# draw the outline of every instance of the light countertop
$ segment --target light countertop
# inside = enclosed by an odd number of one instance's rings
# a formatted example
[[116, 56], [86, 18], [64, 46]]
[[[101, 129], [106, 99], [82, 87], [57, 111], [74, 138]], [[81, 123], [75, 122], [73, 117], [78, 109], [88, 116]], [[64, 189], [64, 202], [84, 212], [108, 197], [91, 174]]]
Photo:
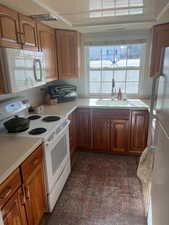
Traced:
[[41, 144], [41, 139], [37, 138], [12, 136], [0, 136], [0, 184], [18, 167], [19, 167], [22, 162]]
[[[31, 137], [9, 136], [0, 136], [0, 184], [19, 166], [42, 142], [40, 138]], [[138, 99], [131, 99], [127, 101], [130, 102], [130, 105], [124, 102], [120, 103], [114, 101], [114, 105], [112, 107], [110, 100], [106, 100], [106, 104], [104, 101], [96, 99], [86, 98], [80, 98], [76, 100], [69, 102], [52, 105], [44, 105], [44, 114], [55, 115], [57, 114], [63, 116], [67, 116], [73, 112], [77, 107], [84, 108], [82, 107], [95, 108], [117, 108], [121, 109], [125, 108], [136, 109], [149, 109], [149, 105], [145, 103], [149, 103], [148, 102], [144, 102]]]
[[118, 102], [113, 105], [109, 104], [110, 99], [106, 99], [109, 101], [107, 103], [106, 100], [104, 105], [104, 101], [92, 98], [78, 98], [77, 100], [69, 102], [55, 104], [53, 105], [44, 105], [44, 114], [50, 114], [52, 115], [57, 114], [61, 116], [67, 116], [72, 113], [75, 109], [79, 107], [80, 108], [86, 107], [91, 108], [110, 108], [128, 109], [126, 108], [133, 109], [137, 109], [135, 110], [141, 109], [139, 110], [149, 109], [149, 105], [145, 103], [150, 103], [148, 102], [149, 101], [145, 102], [139, 99], [130, 99], [127, 101], [131, 104], [127, 104], [124, 102], [118, 104]]

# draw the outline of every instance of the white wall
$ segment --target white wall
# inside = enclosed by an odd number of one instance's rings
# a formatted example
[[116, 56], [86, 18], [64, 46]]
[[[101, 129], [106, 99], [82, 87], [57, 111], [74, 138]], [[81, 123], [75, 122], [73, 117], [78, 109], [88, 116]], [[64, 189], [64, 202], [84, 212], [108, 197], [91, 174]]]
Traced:
[[90, 42], [94, 42], [98, 41], [99, 42], [104, 40], [105, 41], [110, 41], [115, 40], [113, 41], [119, 40], [123, 40], [125, 36], [125, 41], [140, 40], [138, 39], [143, 40], [142, 39], [146, 40], [146, 49], [144, 59], [145, 69], [144, 73], [142, 77], [142, 84], [140, 90], [140, 97], [146, 97], [144, 98], [150, 97], [151, 93], [152, 81], [149, 77], [150, 61], [151, 38], [151, 31], [149, 30], [139, 30], [135, 31], [119, 31], [113, 32], [113, 31], [105, 33], [94, 33], [84, 34], [82, 37], [82, 66], [81, 75], [80, 79], [71, 79], [64, 82], [69, 83], [77, 86], [78, 92], [81, 97], [86, 97], [88, 93], [87, 92], [88, 79], [87, 78], [87, 71], [85, 71], [85, 61], [84, 44]]
[[154, 9], [155, 9], [154, 13], [156, 17], [160, 14], [168, 3], [169, 1], [167, 0], [155, 0], [154, 3]]
[[44, 96], [42, 91], [41, 90], [42, 87], [35, 87], [37, 88], [33, 88], [25, 91], [19, 92], [15, 94], [10, 94], [0, 95], [0, 101], [11, 98], [11, 97], [20, 96], [24, 97], [29, 100], [29, 101], [32, 106], [36, 106], [41, 104], [43, 101], [43, 96]]

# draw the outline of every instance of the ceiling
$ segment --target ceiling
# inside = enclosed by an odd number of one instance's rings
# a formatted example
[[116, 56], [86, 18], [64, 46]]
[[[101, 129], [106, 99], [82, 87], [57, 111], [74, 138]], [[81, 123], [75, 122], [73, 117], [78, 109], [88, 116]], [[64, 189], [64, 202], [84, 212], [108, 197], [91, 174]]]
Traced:
[[94, 32], [108, 30], [113, 29], [117, 30], [122, 29], [146, 29], [151, 27], [156, 23], [158, 18], [165, 12], [168, 7], [168, 0], [0, 0], [0, 4], [1, 3], [7, 6], [27, 15], [31, 15], [49, 13], [58, 19], [57, 21], [47, 22], [50, 25], [54, 27], [59, 28], [76, 29], [84, 33], [89, 32]]

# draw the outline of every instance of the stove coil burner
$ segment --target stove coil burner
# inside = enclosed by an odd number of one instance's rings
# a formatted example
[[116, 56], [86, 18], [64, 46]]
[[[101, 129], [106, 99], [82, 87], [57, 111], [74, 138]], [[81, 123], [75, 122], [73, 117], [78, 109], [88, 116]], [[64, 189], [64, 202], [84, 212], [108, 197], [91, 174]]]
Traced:
[[52, 122], [60, 120], [61, 118], [57, 116], [47, 116], [43, 118], [42, 121], [47, 122]]
[[29, 133], [31, 135], [38, 135], [46, 132], [48, 130], [44, 128], [34, 128], [36, 129], [32, 129]]
[[28, 119], [31, 120], [35, 120], [41, 118], [41, 116], [39, 115], [31, 115], [33, 116], [29, 116]]

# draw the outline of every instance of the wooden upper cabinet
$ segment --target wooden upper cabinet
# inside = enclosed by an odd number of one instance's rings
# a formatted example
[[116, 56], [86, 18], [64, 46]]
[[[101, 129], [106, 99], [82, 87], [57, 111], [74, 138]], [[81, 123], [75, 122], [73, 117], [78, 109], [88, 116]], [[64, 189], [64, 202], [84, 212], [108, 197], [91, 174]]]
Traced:
[[129, 151], [132, 153], [140, 153], [143, 151], [147, 144], [148, 130], [148, 111], [144, 110], [135, 110], [137, 111], [132, 111], [131, 120], [131, 141]]
[[77, 31], [65, 30], [56, 30], [56, 35], [57, 51], [58, 63], [59, 79], [61, 79], [78, 78], [80, 74], [80, 35]]
[[37, 32], [37, 28], [36, 23], [34, 20], [29, 17], [25, 16], [21, 14], [19, 14], [19, 18], [20, 28], [21, 41], [23, 45], [23, 48], [26, 49], [34, 50], [38, 50]]
[[154, 26], [153, 31], [152, 49], [151, 56], [150, 76], [154, 76], [158, 73], [160, 72], [160, 66], [162, 58], [163, 50], [164, 48], [169, 46], [169, 23], [165, 24], [163, 24]]
[[88, 109], [78, 109], [76, 114], [77, 120], [76, 118], [77, 125], [77, 129], [76, 133], [77, 137], [77, 147], [81, 148], [79, 149], [89, 150], [91, 147], [91, 121], [90, 110]]
[[1, 72], [0, 77], [0, 95], [3, 94], [7, 93], [6, 86], [7, 82], [2, 75], [1, 70], [0, 68], [0, 74]]
[[46, 76], [46, 80], [49, 82], [54, 80], [58, 80], [57, 62], [56, 51], [56, 45], [55, 30], [43, 24], [37, 24], [38, 38], [39, 42], [39, 46], [40, 50], [44, 52], [45, 56], [45, 60]]
[[21, 42], [19, 33], [20, 31], [19, 26], [18, 13], [8, 8], [1, 5], [0, 6], [0, 46], [7, 47], [17, 48], [21, 48]]
[[27, 220], [24, 206], [23, 193], [21, 188], [20, 187], [17, 191], [7, 203], [2, 209], [2, 214], [4, 222], [4, 225], [27, 225]]
[[124, 153], [128, 151], [129, 140], [130, 136], [129, 121], [130, 120], [126, 120], [120, 119], [122, 120], [111, 120], [111, 132], [110, 130], [111, 136], [111, 152], [118, 153]]

